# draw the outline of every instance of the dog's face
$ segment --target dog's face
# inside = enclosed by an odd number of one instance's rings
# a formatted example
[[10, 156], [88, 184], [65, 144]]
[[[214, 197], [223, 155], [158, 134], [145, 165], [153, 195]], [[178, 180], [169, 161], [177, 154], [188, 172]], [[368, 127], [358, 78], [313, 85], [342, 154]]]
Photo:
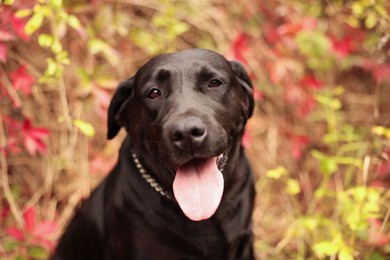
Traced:
[[127, 130], [134, 148], [147, 154], [143, 156], [151, 157], [164, 167], [171, 168], [176, 172], [173, 183], [173, 189], [175, 197], [183, 211], [190, 219], [199, 220], [209, 218], [215, 211], [219, 204], [223, 191], [223, 175], [218, 168], [234, 143], [240, 140], [247, 119], [251, 116], [253, 108], [253, 97], [250, 79], [242, 66], [237, 62], [229, 62], [222, 56], [212, 51], [201, 49], [192, 49], [176, 53], [164, 54], [156, 57], [140, 68], [136, 75], [120, 84], [110, 104], [108, 119], [108, 139], [113, 138], [122, 126]]

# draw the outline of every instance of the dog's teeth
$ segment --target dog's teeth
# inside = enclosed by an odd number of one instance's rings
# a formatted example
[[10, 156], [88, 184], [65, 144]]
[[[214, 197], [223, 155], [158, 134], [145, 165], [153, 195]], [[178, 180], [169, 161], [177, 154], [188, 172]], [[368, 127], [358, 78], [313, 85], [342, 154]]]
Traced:
[[222, 170], [223, 172], [224, 167], [226, 164], [228, 158], [227, 157], [227, 152], [223, 153], [217, 157], [216, 164], [217, 162], [217, 166], [221, 172]]

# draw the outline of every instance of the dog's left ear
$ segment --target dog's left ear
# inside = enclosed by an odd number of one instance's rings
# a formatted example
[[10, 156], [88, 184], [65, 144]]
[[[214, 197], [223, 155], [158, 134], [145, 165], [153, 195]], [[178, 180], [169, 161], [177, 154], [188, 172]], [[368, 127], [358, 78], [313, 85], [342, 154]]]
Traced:
[[120, 119], [119, 117], [121, 113], [128, 104], [131, 99], [133, 95], [134, 78], [129, 78], [119, 84], [115, 93], [110, 103], [108, 110], [108, 128], [107, 137], [109, 140], [115, 137], [119, 131], [121, 127]]
[[248, 118], [252, 116], [254, 107], [254, 103], [253, 88], [251, 80], [244, 67], [240, 62], [236, 61], [230, 61], [231, 66], [238, 82], [240, 83], [245, 90], [247, 94], [249, 104], [248, 107]]

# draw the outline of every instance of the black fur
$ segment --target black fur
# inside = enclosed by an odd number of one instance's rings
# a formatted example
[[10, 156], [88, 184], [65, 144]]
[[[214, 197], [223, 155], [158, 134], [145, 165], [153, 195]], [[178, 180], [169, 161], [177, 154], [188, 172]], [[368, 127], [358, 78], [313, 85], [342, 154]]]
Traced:
[[[63, 235], [52, 259], [58, 260], [67, 259], [71, 260], [84, 259], [224, 259], [253, 259], [251, 220], [254, 201], [254, 185], [250, 167], [241, 145], [241, 140], [246, 121], [252, 114], [254, 102], [251, 82], [242, 65], [237, 62], [229, 62], [222, 56], [212, 51], [201, 49], [193, 49], [185, 51], [157, 56], [139, 69], [135, 76], [121, 83], [113, 97], [108, 112], [108, 139], [114, 138], [122, 126], [128, 134], [121, 148], [117, 165], [79, 210]], [[166, 191], [172, 192], [172, 186], [174, 170], [189, 161], [199, 158], [214, 157], [224, 152], [228, 158], [223, 171], [224, 181], [224, 192], [222, 200], [215, 214], [209, 219], [197, 222], [192, 221], [185, 216], [176, 202], [163, 196], [150, 186], [140, 174], [131, 156], [132, 152], [136, 153], [146, 171], [157, 180]], [[188, 133], [190, 127], [192, 132]]]

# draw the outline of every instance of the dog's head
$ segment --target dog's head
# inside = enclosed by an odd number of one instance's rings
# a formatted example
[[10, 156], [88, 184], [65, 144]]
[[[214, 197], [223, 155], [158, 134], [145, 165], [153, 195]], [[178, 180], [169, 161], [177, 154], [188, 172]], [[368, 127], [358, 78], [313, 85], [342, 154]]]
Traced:
[[246, 121], [252, 115], [254, 103], [253, 98], [252, 84], [242, 65], [235, 61], [229, 62], [222, 56], [212, 51], [201, 49], [193, 49], [184, 51], [157, 56], [140, 68], [134, 77], [120, 83], [109, 107], [108, 116], [108, 139], [113, 139], [122, 126], [127, 130], [134, 148], [147, 154], [143, 156], [155, 158], [162, 166], [175, 170], [173, 189], [175, 197], [183, 211], [190, 219], [199, 220], [211, 217], [217, 208], [221, 199], [223, 191], [223, 175], [218, 168], [224, 162], [221, 158], [227, 155], [230, 148], [240, 142]]

